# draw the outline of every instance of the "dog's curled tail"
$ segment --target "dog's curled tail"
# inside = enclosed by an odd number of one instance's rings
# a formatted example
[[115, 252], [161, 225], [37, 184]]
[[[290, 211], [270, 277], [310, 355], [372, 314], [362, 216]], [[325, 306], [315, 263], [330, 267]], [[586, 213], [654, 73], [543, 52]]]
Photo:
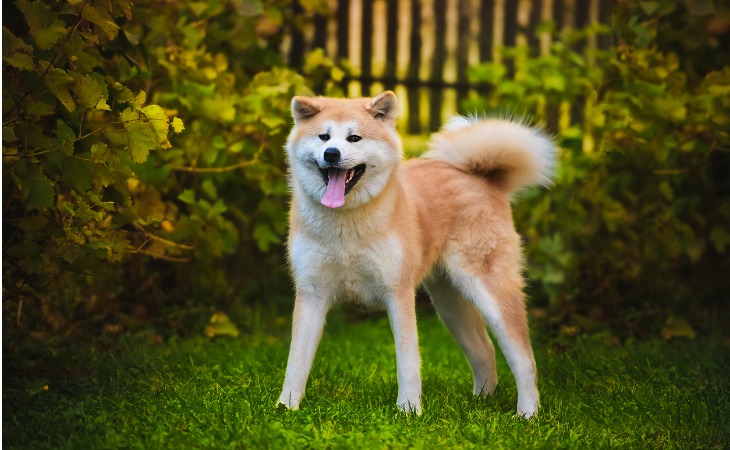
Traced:
[[443, 128], [441, 132], [433, 136], [429, 145], [430, 150], [423, 157], [444, 161], [466, 172], [485, 176], [508, 195], [512, 195], [524, 187], [535, 185], [550, 185], [555, 165], [555, 148], [550, 138], [541, 131], [518, 122], [499, 119], [483, 119], [476, 117], [457, 116], [451, 119]]

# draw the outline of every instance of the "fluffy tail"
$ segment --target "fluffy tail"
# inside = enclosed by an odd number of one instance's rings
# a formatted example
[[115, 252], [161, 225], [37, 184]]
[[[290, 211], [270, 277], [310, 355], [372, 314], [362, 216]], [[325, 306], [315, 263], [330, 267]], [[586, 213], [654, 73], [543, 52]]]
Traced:
[[433, 136], [430, 143], [430, 149], [424, 156], [425, 158], [442, 160], [464, 171], [485, 176], [491, 180], [506, 193], [510, 195], [527, 186], [538, 185], [546, 186], [550, 184], [555, 164], [555, 148], [550, 138], [542, 132], [513, 121], [458, 116], [453, 118], [444, 126], [443, 131]]

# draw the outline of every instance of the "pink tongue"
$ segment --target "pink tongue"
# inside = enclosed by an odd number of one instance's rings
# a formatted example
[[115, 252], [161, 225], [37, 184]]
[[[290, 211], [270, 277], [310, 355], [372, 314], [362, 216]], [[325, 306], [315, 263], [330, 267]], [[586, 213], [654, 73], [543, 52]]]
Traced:
[[331, 169], [328, 171], [329, 180], [326, 191], [321, 200], [322, 204], [330, 208], [338, 208], [345, 204], [345, 181], [347, 170]]

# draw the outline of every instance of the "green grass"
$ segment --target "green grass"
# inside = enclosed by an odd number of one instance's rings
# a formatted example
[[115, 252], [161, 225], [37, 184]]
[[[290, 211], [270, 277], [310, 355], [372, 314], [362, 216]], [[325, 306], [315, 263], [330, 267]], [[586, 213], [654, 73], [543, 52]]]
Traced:
[[3, 448], [415, 448], [591, 448], [614, 447], [645, 448], [727, 448], [730, 444], [730, 348], [721, 344], [652, 341], [608, 347], [601, 336], [581, 337], [569, 342], [566, 351], [538, 335], [535, 340], [542, 404], [540, 415], [529, 422], [515, 417], [516, 395], [514, 381], [501, 355], [498, 361], [500, 384], [491, 399], [475, 399], [471, 394], [470, 371], [459, 349], [436, 318], [426, 313], [419, 324], [423, 363], [424, 413], [419, 417], [404, 415], [393, 406], [397, 392], [393, 344], [385, 318], [346, 322], [341, 313], [333, 314], [318, 352], [301, 411], [291, 412], [274, 407], [283, 377], [289, 339], [285, 331], [244, 335], [236, 339], [208, 340], [204, 338], [172, 339], [162, 345], [142, 335], [121, 338], [112, 351], [89, 343], [89, 348], [61, 346], [19, 351], [4, 341], [3, 388]]

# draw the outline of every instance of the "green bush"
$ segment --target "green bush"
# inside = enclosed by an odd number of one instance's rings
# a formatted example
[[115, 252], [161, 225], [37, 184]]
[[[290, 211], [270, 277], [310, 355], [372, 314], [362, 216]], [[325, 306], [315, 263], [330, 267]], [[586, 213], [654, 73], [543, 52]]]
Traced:
[[[619, 4], [613, 14], [612, 33], [600, 25], [556, 37], [550, 56], [531, 56], [526, 49], [507, 49], [506, 56], [515, 60], [515, 78], [508, 79], [502, 67], [488, 64], [471, 68], [472, 79], [493, 85], [487, 98], [471, 99], [466, 108], [498, 112], [505, 105], [534, 116], [554, 133], [561, 149], [556, 185], [549, 193], [532, 191], [516, 206], [516, 222], [527, 237], [533, 295], [538, 303], [551, 305], [559, 318], [571, 315], [571, 320], [587, 329], [606, 323], [636, 328], [650, 316], [662, 321], [672, 314], [688, 314], [693, 320], [717, 332], [726, 317], [730, 240], [730, 50], [727, 44], [730, 9], [698, 6], [707, 2], [689, 2], [689, 9], [681, 2], [663, 1]], [[609, 48], [594, 50], [580, 48], [590, 36], [613, 40]]]
[[[68, 325], [53, 310], [60, 306], [70, 318], [76, 313], [103, 315], [122, 304], [141, 304], [148, 309], [163, 305], [166, 298], [175, 297], [178, 307], [203, 304], [214, 305], [265, 292], [273, 297], [289, 291], [280, 245], [286, 224], [287, 195], [283, 146], [289, 127], [289, 104], [293, 94], [312, 94], [301, 75], [282, 67], [279, 50], [285, 26], [306, 19], [307, 9], [298, 17], [289, 12], [289, 1], [164, 2], [119, 0], [51, 2], [19, 0], [4, 8], [3, 57], [3, 301], [27, 299], [43, 304], [45, 317], [56, 329]], [[333, 70], [332, 62], [320, 56], [307, 64], [311, 71]]]

